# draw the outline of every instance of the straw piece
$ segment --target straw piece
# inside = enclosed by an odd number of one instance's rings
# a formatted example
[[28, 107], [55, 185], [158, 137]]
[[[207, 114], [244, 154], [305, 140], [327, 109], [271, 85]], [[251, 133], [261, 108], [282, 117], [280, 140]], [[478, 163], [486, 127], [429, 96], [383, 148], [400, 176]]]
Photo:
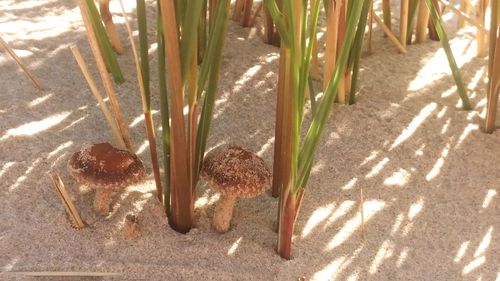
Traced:
[[114, 273], [96, 272], [62, 272], [50, 271], [47, 271], [43, 272], [15, 272], [18, 274], [26, 276], [39, 277], [98, 277], [115, 276], [119, 276], [122, 274], [118, 273]]
[[14, 52], [7, 43], [7, 42], [3, 40], [1, 36], [0, 37], [0, 44], [7, 52], [11, 57], [16, 62], [18, 66], [22, 68], [22, 69], [26, 75], [32, 82], [35, 88], [39, 89], [37, 90], [42, 90], [43, 87], [42, 87], [40, 82], [39, 81], [31, 71], [22, 63], [20, 59]]
[[372, 15], [375, 20], [380, 26], [384, 32], [395, 46], [396, 46], [396, 48], [403, 53], [406, 53], [406, 49], [401, 43], [399, 40], [382, 21], [376, 14], [377, 13], [373, 12]]
[[110, 127], [114, 138], [118, 148], [122, 149], [126, 148], [125, 144], [121, 136], [115, 120], [105, 103], [97, 87], [79, 50], [78, 46], [71, 46], [70, 48], [91, 90], [99, 104], [100, 107], [105, 117], [107, 122]]
[[66, 210], [70, 218], [72, 225], [76, 228], [82, 228], [86, 225], [83, 221], [79, 214], [64, 185], [61, 179], [56, 171], [50, 171], [49, 175], [52, 181], [53, 185], [60, 196], [62, 200]]
[[90, 45], [92, 51], [95, 58], [100, 75], [106, 92], [109, 98], [118, 126], [120, 130], [120, 134], [126, 146], [129, 151], [133, 151], [133, 147], [129, 133], [127, 127], [125, 123], [117, 100], [115, 91], [105, 65], [101, 51], [97, 42], [96, 36], [90, 20], [86, 6], [83, 2], [85, 0], [77, 0], [77, 3], [80, 9], [83, 21], [87, 31], [87, 35]]

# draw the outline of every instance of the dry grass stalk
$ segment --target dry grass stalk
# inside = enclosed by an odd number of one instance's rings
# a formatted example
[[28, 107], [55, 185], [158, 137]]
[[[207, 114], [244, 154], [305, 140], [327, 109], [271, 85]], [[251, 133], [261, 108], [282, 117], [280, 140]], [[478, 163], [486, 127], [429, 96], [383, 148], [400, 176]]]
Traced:
[[[470, 6], [467, 0], [460, 0], [460, 6], [459, 11], [464, 14], [468, 14]], [[464, 28], [466, 23], [464, 18], [459, 16], [457, 24], [457, 29], [459, 29]]]
[[251, 25], [251, 18], [252, 12], [253, 0], [244, 0], [244, 4], [242, 13], [242, 17], [240, 20], [240, 24], [244, 27], [250, 27]]
[[241, 16], [244, 8], [245, 2], [245, 0], [236, 0], [235, 5], [234, 3], [234, 7], [233, 16], [232, 17], [233, 21], [240, 21]]
[[42, 90], [42, 88], [41, 84], [34, 74], [33, 74], [29, 68], [22, 63], [20, 59], [10, 47], [7, 43], [7, 42], [3, 40], [1, 36], [0, 37], [0, 44], [6, 51], [16, 63], [23, 71], [26, 75], [32, 82], [32, 83], [36, 89], [41, 90]]
[[87, 31], [87, 35], [92, 52], [96, 61], [98, 70], [100, 74], [104, 87], [110, 101], [118, 126], [120, 130], [120, 134], [128, 150], [132, 152], [133, 148], [132, 142], [129, 134], [128, 129], [122, 115], [120, 107], [117, 100], [115, 91], [114, 89], [109, 75], [100, 49], [96, 37], [95, 32], [90, 21], [89, 14], [83, 0], [77, 0], [77, 3], [80, 9], [83, 21]]
[[[428, 30], [429, 38], [434, 41], [440, 41], [440, 39], [433, 22], [431, 19], [428, 24]], [[440, 1], [443, 2], [443, 0], [431, 0], [431, 1], [434, 6], [437, 13], [440, 18], [442, 14], [441, 6], [439, 5]]]
[[383, 22], [376, 14], [374, 11], [372, 14], [373, 18], [379, 25], [390, 40], [400, 52], [405, 53], [406, 53], [406, 49], [405, 46], [403, 46], [399, 40], [392, 32]]
[[430, 16], [430, 12], [425, 3], [425, 0], [420, 0], [419, 7], [418, 15], [417, 17], [416, 38], [416, 42], [418, 43], [422, 43], [426, 41], [427, 35], [427, 27], [429, 22]]
[[187, 233], [193, 224], [194, 213], [192, 196], [186, 196], [186, 192], [182, 193], [179, 190], [180, 186], [191, 189], [187, 170], [188, 166], [186, 136], [186, 129], [183, 110], [184, 104], [183, 98], [184, 94], [181, 73], [181, 66], [179, 44], [179, 40], [177, 28], [177, 20], [175, 16], [175, 9], [173, 1], [162, 1], [161, 5], [162, 23], [164, 34], [166, 50], [165, 49], [167, 69], [169, 70], [168, 80], [170, 87], [171, 105], [170, 157], [171, 156], [170, 162], [171, 210], [171, 216], [168, 223], [178, 232]]
[[50, 171], [49, 175], [52, 181], [54, 187], [61, 198], [65, 207], [67, 213], [71, 221], [72, 226], [76, 228], [82, 228], [86, 226], [86, 225], [82, 219], [68, 193], [61, 179], [56, 171]]
[[400, 35], [399, 39], [401, 44], [406, 47], [407, 41], [407, 34], [408, 26], [409, 6], [409, 0], [401, 0], [400, 19]]
[[[390, 31], [391, 29], [392, 31], [392, 25], [391, 4], [391, 0], [383, 0], [383, 4], [382, 2], [383, 8], [382, 6], [383, 11], [383, 15], [384, 23]], [[387, 34], [386, 35], [387, 37]]]
[[372, 0], [370, 7], [369, 18], [368, 29], [369, 27], [368, 36], [368, 52], [371, 53], [372, 53], [372, 44], [373, 26], [373, 2]]
[[[486, 56], [488, 53], [488, 32], [481, 29], [478, 29], [476, 33], [477, 49], [477, 56], [482, 57]], [[486, 17], [487, 4], [487, 0], [479, 0], [479, 10], [477, 16], [477, 20], [480, 24], [484, 26]]]
[[70, 48], [90, 88], [100, 107], [111, 130], [113, 137], [118, 148], [122, 149], [126, 149], [126, 147], [115, 120], [104, 101], [102, 96], [99, 91], [82, 56], [77, 46], [71, 46]]
[[329, 2], [327, 9], [327, 30], [326, 35], [325, 58], [323, 74], [323, 88], [325, 91], [331, 77], [336, 63], [336, 59], [338, 36], [339, 23], [340, 13], [340, 4], [337, 3], [331, 0]]
[[277, 31], [275, 29], [274, 23], [270, 14], [264, 4], [265, 20], [265, 28], [264, 32], [265, 34], [265, 38], [264, 36], [265, 43], [270, 44], [277, 46], [279, 46], [280, 42], [279, 36]]

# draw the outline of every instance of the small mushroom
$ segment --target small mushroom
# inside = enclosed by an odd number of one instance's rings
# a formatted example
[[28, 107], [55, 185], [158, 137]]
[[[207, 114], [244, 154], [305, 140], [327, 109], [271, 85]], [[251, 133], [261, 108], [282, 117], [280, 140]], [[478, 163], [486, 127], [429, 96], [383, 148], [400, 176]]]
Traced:
[[228, 231], [235, 202], [237, 197], [250, 198], [261, 194], [271, 186], [271, 174], [262, 159], [252, 152], [235, 145], [230, 145], [217, 148], [208, 153], [203, 162], [201, 176], [213, 190], [220, 192], [221, 196], [215, 211], [212, 223], [215, 230], [222, 233]]
[[142, 161], [135, 155], [128, 151], [115, 148], [110, 143], [100, 143], [85, 146], [79, 151], [73, 154], [68, 164], [68, 169], [71, 175], [80, 183], [88, 186], [96, 191], [94, 202], [94, 209], [101, 215], [108, 215], [110, 202], [112, 192], [120, 190], [131, 184], [137, 183], [143, 179], [145, 174], [145, 170]]

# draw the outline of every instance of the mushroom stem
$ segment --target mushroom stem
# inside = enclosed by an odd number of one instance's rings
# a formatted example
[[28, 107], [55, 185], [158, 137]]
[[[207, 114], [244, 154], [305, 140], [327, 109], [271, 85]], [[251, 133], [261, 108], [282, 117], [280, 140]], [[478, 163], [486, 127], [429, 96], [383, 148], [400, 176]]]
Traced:
[[95, 211], [99, 214], [103, 216], [104, 216], [108, 215], [109, 211], [110, 200], [111, 198], [112, 190], [110, 189], [100, 188], [102, 189], [96, 189], [95, 193], [94, 206]]
[[222, 233], [227, 232], [229, 229], [233, 211], [237, 196], [232, 194], [221, 194], [221, 196], [215, 210], [212, 223], [213, 227], [217, 232]]

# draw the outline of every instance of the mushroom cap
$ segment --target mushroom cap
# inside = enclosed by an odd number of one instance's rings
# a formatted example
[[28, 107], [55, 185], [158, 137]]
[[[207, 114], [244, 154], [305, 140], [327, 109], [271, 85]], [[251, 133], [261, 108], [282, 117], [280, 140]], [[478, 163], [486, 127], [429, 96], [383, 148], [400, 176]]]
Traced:
[[264, 161], [258, 156], [255, 153], [235, 145], [226, 145], [213, 150], [206, 155], [202, 167], [201, 176], [210, 186], [214, 190], [226, 195], [235, 195], [239, 197], [255, 197], [271, 187], [271, 174]]
[[96, 144], [86, 145], [79, 151], [73, 154], [68, 163], [68, 169], [71, 175], [80, 183], [95, 189], [99, 188], [117, 190], [125, 187], [131, 184], [141, 181], [145, 175], [145, 170], [142, 161], [134, 154], [128, 151], [115, 148], [110, 143], [100, 143]]

